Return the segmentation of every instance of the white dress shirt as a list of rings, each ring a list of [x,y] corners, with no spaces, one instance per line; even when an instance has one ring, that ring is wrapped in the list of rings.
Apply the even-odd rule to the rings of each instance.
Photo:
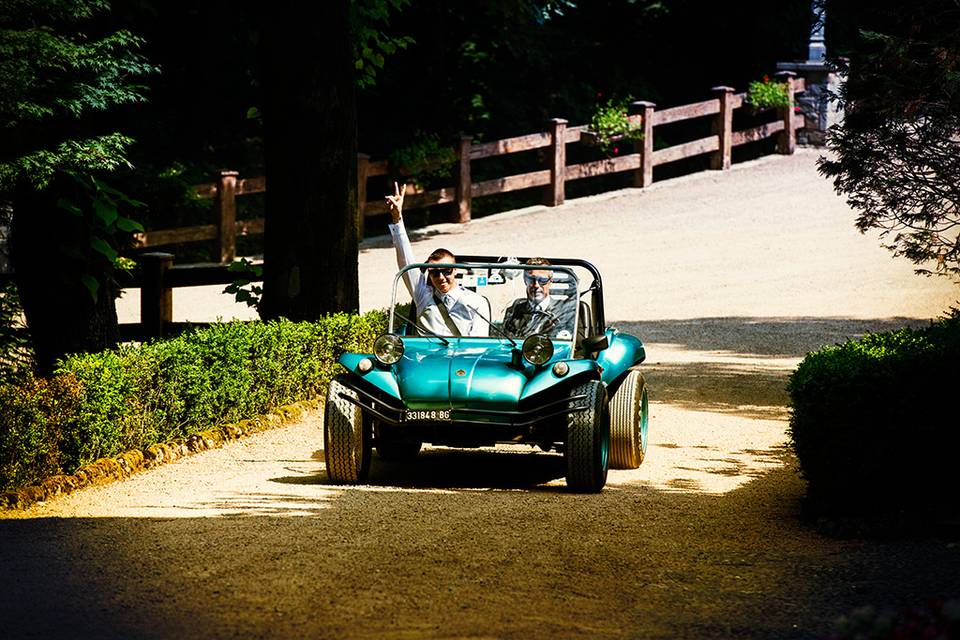
[[[489,336],[489,325],[477,312],[478,308],[484,317],[488,314],[486,300],[480,295],[457,284],[446,294],[439,294],[428,281],[424,273],[417,270],[410,270],[404,273],[404,281],[414,301],[418,324],[432,332],[447,336],[452,334],[437,304],[444,304],[452,321],[462,336]],[[398,265],[401,269],[416,262],[402,221],[388,226],[396,251]]]

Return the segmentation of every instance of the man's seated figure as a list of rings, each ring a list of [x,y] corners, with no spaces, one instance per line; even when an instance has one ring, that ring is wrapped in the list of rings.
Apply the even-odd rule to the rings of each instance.
[[[553,280],[554,271],[550,269],[524,270],[524,282],[526,286],[526,297],[515,301],[505,311],[503,327],[506,333],[515,338],[525,338],[535,333],[543,333],[556,338],[571,339],[574,323],[576,292],[563,301],[550,297],[550,291]],[[525,264],[530,265],[550,266],[549,261],[544,258],[532,258]]]

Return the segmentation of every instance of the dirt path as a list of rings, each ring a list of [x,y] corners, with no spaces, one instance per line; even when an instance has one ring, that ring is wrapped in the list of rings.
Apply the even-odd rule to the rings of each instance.
[[[174,463],[121,483],[54,500],[0,526],[0,637],[251,637],[464,638],[497,637],[812,638],[825,633],[834,617],[864,603],[891,607],[960,591],[960,547],[951,540],[841,540],[820,535],[797,516],[803,488],[787,450],[785,378],[806,351],[853,335],[935,317],[960,297],[953,284],[913,277],[910,267],[853,230],[852,215],[814,172],[815,153],[801,151],[796,156],[769,158],[719,174],[701,174],[639,191],[627,191],[479,220],[466,227],[441,226],[424,231],[414,250],[425,255],[437,243],[459,252],[526,253],[534,241],[544,255],[580,254],[596,261],[605,275],[609,319],[644,339],[648,347],[647,373],[653,392],[650,454],[640,470],[611,472],[608,488],[598,497],[565,493],[561,457],[515,448],[463,452],[430,448],[415,464],[374,464],[370,486],[343,489],[326,483],[319,417]],[[360,259],[365,308],[383,306],[387,293],[381,276],[394,270],[392,253],[382,240],[369,241]],[[205,300],[175,299],[178,320],[235,316],[238,307]]]

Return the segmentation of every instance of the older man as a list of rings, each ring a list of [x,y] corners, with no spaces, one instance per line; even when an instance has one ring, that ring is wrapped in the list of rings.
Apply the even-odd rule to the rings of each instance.
[[[440,248],[431,253],[425,261],[431,265],[424,271],[407,270],[404,275],[404,280],[416,308],[416,324],[429,332],[447,336],[487,336],[489,332],[489,323],[477,309],[487,309],[487,302],[482,296],[459,285],[456,281],[456,269],[447,265],[457,262],[454,254],[446,249]],[[395,194],[386,198],[392,222],[388,227],[396,250],[398,266],[402,269],[408,265],[416,263],[402,220],[402,210],[406,184],[401,188],[395,184]]]
[[[527,297],[514,301],[506,310],[503,324],[505,332],[516,338],[523,338],[536,333],[544,333],[554,337],[570,339],[572,335],[576,305],[576,293],[564,300],[559,300],[551,297],[550,292],[555,272],[551,269],[524,270],[523,276]],[[550,262],[544,258],[530,258],[526,265],[550,266]]]

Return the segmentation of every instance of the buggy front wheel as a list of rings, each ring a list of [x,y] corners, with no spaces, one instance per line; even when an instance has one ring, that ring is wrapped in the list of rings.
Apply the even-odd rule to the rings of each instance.
[[[586,410],[573,412],[568,415],[567,438],[565,445],[565,454],[567,470],[566,479],[567,486],[574,492],[593,493],[601,491],[606,482],[609,463],[610,437],[610,421],[606,388],[600,381],[592,380],[575,387],[572,392],[573,396],[587,396],[583,399],[575,400],[571,403],[579,408],[585,406]]]
[[[360,408],[342,396],[357,398],[357,394],[341,382],[339,376],[330,382],[325,409],[324,424],[324,447],[326,466],[329,479],[337,484],[355,484],[365,482],[368,476],[371,454],[371,435],[368,421],[364,420]]]

